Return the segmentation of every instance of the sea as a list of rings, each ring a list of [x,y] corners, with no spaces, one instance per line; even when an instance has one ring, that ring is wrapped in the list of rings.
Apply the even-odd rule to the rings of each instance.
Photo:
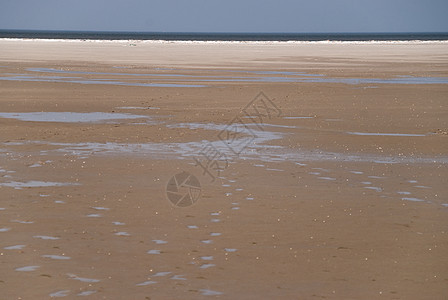
[[[67,31],[27,30],[0,30],[0,38],[23,39],[64,39],[87,40],[138,40],[191,41],[275,41],[284,42],[293,41],[314,42],[325,41],[348,42],[387,41],[448,41],[448,32],[429,32],[407,33],[203,33],[181,32],[128,32],[96,31]]]

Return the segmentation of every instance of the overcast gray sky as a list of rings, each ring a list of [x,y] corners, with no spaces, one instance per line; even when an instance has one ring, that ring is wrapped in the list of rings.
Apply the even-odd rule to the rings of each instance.
[[[82,30],[118,31],[205,32],[417,32],[440,31],[448,32],[448,0],[294,0],[146,0],[0,0],[0,29]]]

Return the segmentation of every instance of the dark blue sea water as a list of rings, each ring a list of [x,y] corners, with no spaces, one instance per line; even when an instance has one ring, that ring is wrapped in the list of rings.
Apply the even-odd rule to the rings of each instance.
[[[98,40],[167,40],[172,41],[176,40],[185,41],[398,41],[421,40],[425,41],[438,40],[448,40],[448,33],[176,33],[154,32],[116,32],[74,31],[43,31],[21,30],[0,30],[0,38],[24,38],[47,39],[75,39]]]

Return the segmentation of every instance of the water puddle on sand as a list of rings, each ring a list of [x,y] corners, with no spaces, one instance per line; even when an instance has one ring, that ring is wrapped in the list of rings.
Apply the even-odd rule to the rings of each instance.
[[[407,201],[419,202],[423,202],[426,200],[410,197],[403,197],[402,200]]]
[[[220,292],[207,289],[200,289],[201,295],[208,296],[214,296],[221,295],[224,293]]]
[[[201,256],[200,258],[203,260],[207,261],[211,261],[215,258],[212,256]]]
[[[65,82],[89,84],[108,84],[136,86],[163,87],[204,87],[204,85],[200,85],[165,83],[178,81],[185,82],[201,83],[212,82],[268,82],[325,83],[340,83],[353,85],[366,84],[448,84],[448,77],[425,77],[399,76],[388,78],[344,78],[330,77],[320,74],[314,74],[291,71],[261,71],[217,69],[206,71],[213,72],[218,75],[204,75],[197,72],[203,72],[203,70],[193,69],[169,69],[170,73],[138,73],[78,71],[48,68],[27,68],[26,71],[40,74],[6,74],[0,80],[44,81],[57,82]],[[76,75],[76,77],[39,75],[42,73],[51,74],[63,74]],[[117,76],[122,81],[100,78],[105,76]],[[144,83],[134,82],[135,79],[151,81],[151,83]],[[245,76],[235,76],[235,74],[241,74]],[[89,78],[85,75],[93,76],[95,78]],[[182,74],[187,71],[191,74]],[[194,76],[190,73],[198,73]]]
[[[168,272],[158,272],[151,276],[154,277],[163,277],[168,275],[172,273],[173,272],[166,271]]]
[[[106,211],[110,209],[111,208],[101,207],[90,207],[96,210],[105,210]]]
[[[116,107],[116,109],[129,110],[157,110],[161,108],[157,107],[144,107],[128,106],[124,106],[122,107]]]
[[[217,265],[213,264],[203,264],[198,268],[202,269],[206,269],[211,267],[215,267]]]
[[[332,181],[336,180],[336,178],[328,177],[317,177],[320,179],[325,180]]]
[[[87,291],[84,291],[77,294],[77,296],[87,296],[97,293],[97,291],[95,290],[91,290]]]
[[[381,192],[382,190],[382,188],[378,187],[372,187],[368,186],[370,187],[364,187],[365,189],[369,189],[374,190],[378,192]]]
[[[325,172],[330,172],[330,170],[322,168],[316,167],[311,169],[318,170]]]
[[[32,224],[35,222],[31,221],[25,221],[15,220],[11,220],[11,222],[23,224]]]
[[[27,266],[23,267],[17,268],[14,270],[18,271],[23,272],[29,272],[37,270],[37,269],[41,267],[39,266]]]
[[[402,156],[389,156],[327,152],[319,150],[303,150],[299,151],[286,147],[267,144],[273,141],[282,139],[289,134],[275,131],[259,130],[252,128],[250,137],[240,137],[239,140],[247,146],[239,155],[239,160],[255,160],[265,162],[300,161],[340,161],[363,162],[372,162],[385,164],[392,163],[448,163],[448,157],[444,156],[428,157]],[[154,159],[190,159],[196,157],[204,149],[204,141],[177,143],[115,143],[111,142],[105,143],[51,143],[40,141],[25,141],[19,145],[31,144],[52,146],[53,150],[48,150],[46,154],[57,153],[62,153],[82,157],[89,157],[93,155],[137,155],[148,156]],[[192,130],[200,129],[224,132],[232,131],[238,129],[230,129],[227,125],[208,123],[180,123],[165,126],[169,128],[184,128]],[[210,141],[210,146],[227,157],[235,157],[234,153],[229,147],[227,143],[220,140]],[[13,143],[2,143],[6,146],[13,146]]]
[[[238,250],[234,248],[224,248],[224,251],[226,252],[233,253],[231,252],[235,252]]]
[[[188,279],[184,278],[184,275],[175,275],[173,276],[169,279],[176,280],[186,280]]]
[[[103,216],[100,214],[89,214],[87,215],[86,216],[86,217],[93,218],[99,218]]]
[[[118,226],[122,226],[127,224],[120,222],[118,222],[118,221],[115,221],[111,223]]]
[[[118,232],[116,233],[115,234],[115,235],[120,236],[130,236],[132,235],[126,232]]]
[[[11,230],[11,228],[3,227],[5,228],[0,228],[0,232],[6,232],[10,230]]]
[[[150,119],[150,116],[140,115],[136,115],[124,113],[116,113],[94,112],[81,113],[75,112],[25,112],[21,113],[0,113],[0,118],[16,119],[21,121],[40,122],[50,122],[73,123],[108,123],[119,120],[146,119]]]
[[[40,73],[49,73],[66,74],[70,74],[93,75],[102,75],[117,76],[124,77],[122,76],[145,77],[153,77],[151,76],[160,77],[186,77],[191,75],[177,74],[171,74],[149,73],[132,73],[110,72],[103,72],[81,71],[77,71],[60,69],[48,68],[28,68],[25,70]]]
[[[198,226],[194,225],[187,225],[187,228],[192,229],[198,229]]]
[[[162,240],[151,240],[155,243],[158,244],[166,244],[169,242]]]
[[[387,136],[406,137],[421,137],[428,136],[425,134],[412,134],[394,133],[376,133],[358,132],[348,132],[346,133],[351,135],[368,136]]]
[[[187,88],[200,87],[205,87],[205,85],[200,84],[192,84],[170,83],[149,83],[122,81],[98,78],[99,79],[91,79],[80,77],[56,76],[48,76],[30,75],[14,74],[10,74],[8,77],[0,76],[0,80],[9,81],[43,82],[68,83],[103,85],[133,86],[150,87],[183,87]],[[168,79],[164,79],[164,81],[169,81]]]
[[[81,184],[77,183],[68,183],[56,182],[36,181],[21,182],[13,181],[12,181],[4,183],[0,183],[0,186],[12,187],[15,189],[29,188],[44,187],[54,187],[73,186],[78,186]]]
[[[147,281],[140,283],[136,284],[136,286],[145,286],[153,284],[155,284],[158,282],[154,281]]]
[[[69,260],[72,258],[67,256],[53,255],[42,255],[42,257],[47,258],[53,259],[56,260]]]
[[[264,127],[282,128],[297,129],[298,129],[302,127],[296,126],[284,125],[272,124],[264,123],[263,126]],[[246,124],[246,126],[259,126],[256,124]]]
[[[409,195],[412,193],[405,191],[399,191],[396,193],[403,195]]]
[[[202,243],[207,244],[211,244],[214,242],[211,240],[201,240]]]
[[[20,250],[24,248],[25,247],[27,246],[25,245],[16,245],[12,246],[8,246],[3,248],[3,249],[8,250]]]
[[[61,291],[57,291],[50,294],[49,295],[51,298],[64,297],[68,296],[70,292],[70,290],[59,290]]]
[[[45,240],[58,240],[61,238],[57,237],[49,236],[41,235],[37,235],[32,237]]]
[[[100,282],[100,280],[96,279],[86,278],[78,277],[77,275],[68,273],[67,275],[69,278],[70,279],[81,281],[81,282],[92,283]]]
[[[146,252],[149,254],[161,254],[161,250],[150,250]]]
[[[283,119],[312,119],[316,117],[311,116],[290,116],[288,117],[283,117]]]

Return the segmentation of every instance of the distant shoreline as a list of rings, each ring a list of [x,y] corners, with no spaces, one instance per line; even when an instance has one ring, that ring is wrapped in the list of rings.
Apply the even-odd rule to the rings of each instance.
[[[419,41],[448,41],[448,33],[193,33],[183,32],[179,33],[147,32],[113,32],[91,31],[66,31],[0,30],[0,39],[29,39],[52,40],[98,40],[102,41],[106,40],[119,41],[169,41],[192,42],[396,42]]]
[[[127,39],[129,40],[122,39],[118,40],[98,39],[54,39],[32,38],[0,38],[0,42],[38,42],[61,43],[104,43],[125,44],[131,46],[137,46],[137,44],[206,44],[213,45],[211,44],[254,45],[290,45],[311,44],[332,45],[330,44],[339,45],[370,45],[394,45],[429,44],[448,44],[448,40],[388,40],[384,41],[380,40],[354,41],[334,41],[330,40],[314,41],[250,41],[252,40],[234,41],[206,40],[147,40]]]

